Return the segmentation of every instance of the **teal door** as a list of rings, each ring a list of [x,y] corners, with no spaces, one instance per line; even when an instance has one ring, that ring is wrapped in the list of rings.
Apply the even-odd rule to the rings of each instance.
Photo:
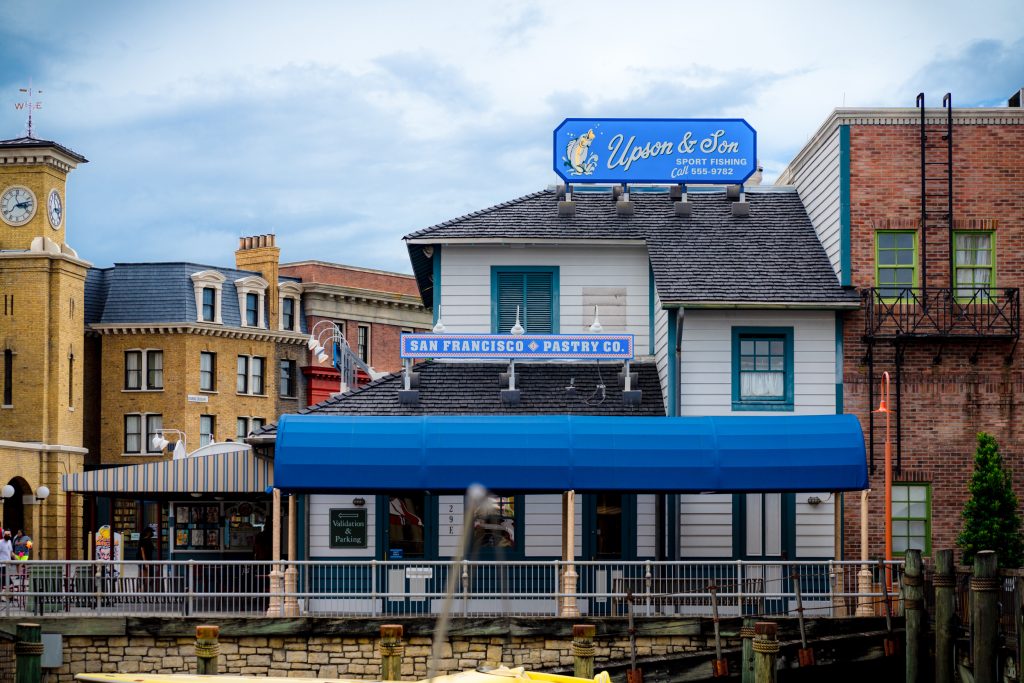
[[[596,565],[583,565],[578,568],[580,586],[583,592],[595,594],[591,602],[591,613],[603,615],[625,614],[626,604],[625,594],[629,592],[639,592],[643,581],[642,568],[621,564],[636,559],[637,529],[636,495],[607,492],[585,495],[583,502],[584,531],[583,536],[583,559],[597,561]]]

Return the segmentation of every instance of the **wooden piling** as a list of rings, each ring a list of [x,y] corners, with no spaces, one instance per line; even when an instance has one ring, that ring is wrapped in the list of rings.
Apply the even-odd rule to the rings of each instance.
[[[219,641],[219,626],[213,625],[197,625],[196,630],[195,650],[197,659],[197,667],[196,671],[198,675],[217,675],[219,671],[219,656],[220,652]]]
[[[402,662],[402,657],[404,653],[404,644],[403,640],[404,630],[403,624],[385,624],[380,626],[380,639],[378,645],[381,658],[381,679],[385,681],[396,681],[401,680]]]
[[[954,664],[953,646],[955,635],[955,574],[953,562],[953,551],[949,549],[937,551],[935,555],[936,569],[933,584],[935,591],[935,665],[934,676],[936,683],[954,683]]]
[[[594,679],[594,661],[595,655],[594,638],[596,634],[596,626],[591,624],[575,624],[572,630],[573,637],[572,645],[574,668],[574,676],[581,678]]]
[[[16,666],[16,683],[41,683],[41,658],[43,647],[41,640],[41,628],[39,624],[29,623],[18,623],[16,629],[17,639],[15,644]]]
[[[998,559],[995,551],[985,550],[977,553],[974,562],[974,572],[970,584],[973,601],[971,624],[973,636],[973,666],[975,683],[995,683],[999,680],[997,663],[998,629],[999,612],[998,607],[1000,580],[998,573]]]
[[[741,683],[754,683],[754,669],[753,644],[755,619],[751,618],[744,618],[742,624],[740,635],[742,639],[741,668]]]
[[[755,634],[752,644],[754,655],[754,683],[776,683],[776,660],[780,648],[777,638],[777,625],[772,622],[757,622],[754,627]]]
[[[905,636],[905,679],[907,683],[918,683],[923,680],[921,672],[922,662],[922,647],[924,624],[924,608],[923,569],[920,549],[907,549],[905,556],[905,569],[902,583],[904,592]]]

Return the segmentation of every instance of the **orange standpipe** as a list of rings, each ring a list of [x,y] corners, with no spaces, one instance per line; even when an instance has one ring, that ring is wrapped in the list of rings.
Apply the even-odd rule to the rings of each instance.
[[[890,411],[889,407],[890,389],[890,378],[888,372],[884,372],[881,381],[881,395],[879,407],[875,412],[885,414],[886,429],[885,446],[885,488],[884,493],[885,515],[885,558],[888,562],[893,559],[892,542],[892,452],[890,428]],[[892,589],[892,581],[891,570],[887,564],[885,575],[886,584],[890,594]]]

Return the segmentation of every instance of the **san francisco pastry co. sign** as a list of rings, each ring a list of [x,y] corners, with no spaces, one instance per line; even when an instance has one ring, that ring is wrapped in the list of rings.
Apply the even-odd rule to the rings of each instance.
[[[554,130],[554,170],[564,181],[579,183],[612,183],[735,184],[743,182],[756,171],[756,132],[744,119],[566,119]]]

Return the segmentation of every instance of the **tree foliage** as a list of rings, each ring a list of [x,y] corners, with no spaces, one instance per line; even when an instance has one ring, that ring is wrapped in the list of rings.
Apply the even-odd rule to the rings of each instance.
[[[974,468],[969,485],[970,496],[962,512],[963,526],[956,542],[963,552],[962,560],[965,565],[972,564],[976,553],[982,550],[994,550],[998,555],[1000,567],[1019,568],[1024,560],[1024,544],[1021,537],[1022,524],[1018,499],[1012,488],[1011,474],[1004,469],[997,442],[991,435],[982,432],[977,435],[978,446],[974,458]]]

